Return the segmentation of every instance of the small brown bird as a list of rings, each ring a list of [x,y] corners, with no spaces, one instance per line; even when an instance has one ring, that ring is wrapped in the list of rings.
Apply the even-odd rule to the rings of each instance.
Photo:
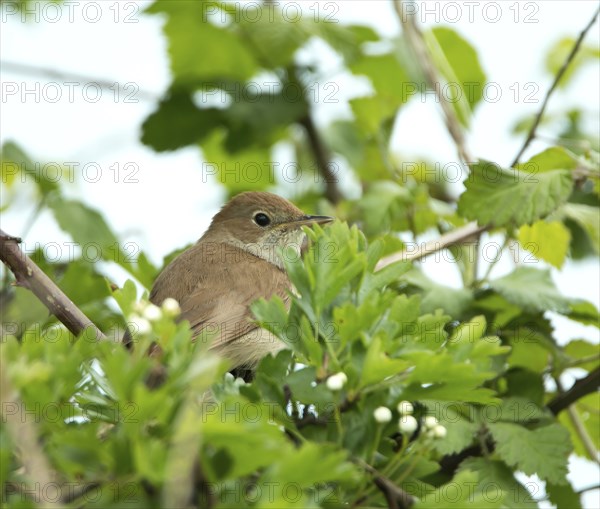
[[[307,215],[288,201],[276,195],[264,192],[246,192],[233,198],[213,218],[210,226],[198,242],[174,259],[158,276],[151,291],[150,300],[159,306],[167,297],[175,298],[181,306],[181,318],[190,322],[194,336],[205,330],[216,333],[210,348],[231,361],[233,367],[252,370],[266,354],[280,350],[285,346],[273,335],[257,326],[253,321],[250,305],[259,298],[268,299],[277,294],[289,306],[291,284],[280,256],[280,248],[292,246],[300,256],[305,236],[300,226],[333,221],[332,217]]]

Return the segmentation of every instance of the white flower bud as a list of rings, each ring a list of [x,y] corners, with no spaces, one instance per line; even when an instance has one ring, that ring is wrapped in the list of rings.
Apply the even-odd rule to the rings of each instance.
[[[390,422],[392,418],[392,413],[390,409],[384,406],[380,406],[374,410],[373,415],[376,422],[382,424]]]
[[[168,296],[162,303],[161,307],[164,313],[172,317],[176,317],[181,313],[181,309],[179,304],[177,300]]]
[[[340,372],[330,376],[327,380],[326,383],[327,388],[332,391],[337,391],[341,390],[347,381],[347,377],[344,372]]]
[[[129,323],[133,336],[140,334],[146,334],[151,333],[152,327],[149,321],[145,318],[135,315],[129,318]]]
[[[414,411],[414,407],[413,406],[410,402],[406,401],[402,401],[398,403],[397,408],[398,412],[403,415],[412,415]]]
[[[133,311],[141,315],[149,304],[148,301],[142,300],[143,301],[138,301],[133,304]]]
[[[434,427],[432,431],[433,433],[433,437],[441,439],[446,437],[447,433],[447,429],[442,425],[439,425],[439,424]]]
[[[433,416],[426,416],[424,419],[424,427],[428,429],[432,429],[439,424],[438,419]]]
[[[413,433],[418,427],[418,423],[415,417],[410,415],[402,416],[399,420],[398,426],[400,431],[404,433]]]
[[[142,314],[143,317],[150,321],[157,321],[162,317],[162,313],[161,309],[157,306],[151,303],[149,303],[143,311]]]
[[[232,373],[228,372],[224,374],[224,381],[227,382],[233,382],[235,379],[234,375]]]

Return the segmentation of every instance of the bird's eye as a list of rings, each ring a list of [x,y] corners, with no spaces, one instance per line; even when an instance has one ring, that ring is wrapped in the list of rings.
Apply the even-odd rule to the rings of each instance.
[[[262,227],[265,227],[271,223],[271,219],[265,214],[261,212],[262,213],[257,213],[254,217],[254,222],[258,225]]]

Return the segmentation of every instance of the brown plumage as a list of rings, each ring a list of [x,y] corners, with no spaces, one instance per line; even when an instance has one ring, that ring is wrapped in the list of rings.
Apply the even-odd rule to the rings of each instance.
[[[248,192],[235,197],[215,215],[209,228],[199,241],[176,258],[164,269],[155,282],[149,299],[159,306],[167,297],[175,298],[182,308],[181,318],[189,321],[195,337],[202,331],[216,333],[210,347],[231,360],[234,367],[253,368],[264,355],[285,347],[277,338],[254,324],[249,305],[260,297],[268,299],[277,294],[289,306],[291,284],[279,256],[279,248],[292,245],[299,255],[304,235],[300,227],[306,224],[330,222],[331,218],[324,216],[308,216],[285,199],[269,193],[259,192]]]

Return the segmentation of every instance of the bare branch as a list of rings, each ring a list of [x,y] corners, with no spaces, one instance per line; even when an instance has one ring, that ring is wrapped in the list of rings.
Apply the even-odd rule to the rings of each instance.
[[[65,325],[70,332],[77,336],[83,333],[90,334],[97,339],[107,339],[104,335],[93,323],[55,284],[19,247],[20,239],[10,236],[0,229],[0,260],[14,273],[16,280],[16,285],[30,290],[48,309],[54,315]]]
[[[134,93],[134,99],[140,98],[149,101],[156,101],[160,99],[160,94],[154,93],[146,90],[140,89],[138,84],[134,82],[122,83],[101,78],[87,76],[75,73],[63,71],[57,71],[56,69],[30,65],[18,62],[2,61],[0,65],[3,71],[13,72],[21,74],[36,76],[44,75],[50,78],[61,80],[67,83],[93,83],[103,89],[115,92],[118,90],[122,93],[129,94]],[[127,85],[138,87],[137,90],[128,87]]]
[[[317,130],[313,120],[309,112],[301,121],[301,125],[305,128],[309,144],[319,172],[323,178],[326,186],[325,194],[328,200],[334,204],[338,203],[342,197],[337,185],[337,179],[331,170],[331,160],[326,147],[321,138]]]
[[[592,371],[584,378],[577,380],[573,386],[562,394],[560,394],[548,403],[547,407],[556,415],[584,396],[598,390],[600,383],[600,367]]]
[[[380,270],[393,263],[399,261],[408,261],[421,259],[431,254],[454,245],[462,243],[472,238],[477,240],[478,236],[490,227],[484,226],[479,226],[474,221],[464,226],[449,232],[432,241],[427,242],[422,247],[418,247],[414,250],[407,249],[387,256],[381,259],[378,263],[375,270]]]
[[[451,105],[444,95],[440,93],[440,76],[428,50],[422,34],[416,22],[414,14],[409,14],[404,8],[404,2],[401,0],[394,0],[393,4],[397,15],[402,26],[407,41],[423,71],[428,87],[432,89],[435,93],[443,111],[446,127],[455,144],[459,156],[466,164],[474,161],[467,148],[465,139],[462,127]]]
[[[358,462],[363,468],[374,476],[374,483],[384,495],[389,509],[409,509],[414,505],[415,501],[414,497],[398,486],[388,478],[383,475],[376,469],[367,463],[357,458]]]
[[[537,129],[544,114],[551,95],[557,87],[558,84],[576,55],[580,47],[583,40],[588,32],[594,24],[600,12],[600,7],[595,13],[588,25],[583,29],[571,51],[557,73],[551,86],[545,96],[541,107],[534,120],[533,124],[523,145],[511,165],[512,168],[518,163],[521,157],[532,141],[535,138]]]

